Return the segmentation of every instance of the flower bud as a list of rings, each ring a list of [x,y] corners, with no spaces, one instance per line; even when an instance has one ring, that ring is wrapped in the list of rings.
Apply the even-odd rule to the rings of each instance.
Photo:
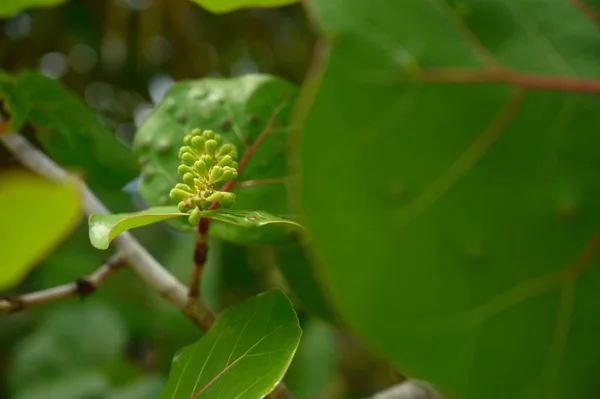
[[[219,160],[218,165],[221,166],[230,166],[233,162],[233,160],[231,156],[229,155],[225,155]]]
[[[230,155],[230,154],[234,149],[235,148],[233,144],[227,143],[228,144],[224,144],[220,149],[218,155],[221,156]]]
[[[181,183],[177,183],[175,187],[176,188],[187,192],[190,194],[192,194],[192,189],[186,184]]]
[[[190,193],[186,191],[176,188],[175,188],[170,191],[169,196],[172,200],[183,200],[189,197]]]
[[[223,196],[221,200],[219,201],[220,205],[226,208],[230,207],[234,204],[236,199],[236,195],[234,193],[226,192],[222,192]]]
[[[215,133],[211,130],[205,130],[203,134],[208,139],[214,139],[215,137]]]
[[[190,133],[191,136],[194,137],[201,136],[203,133],[201,129],[199,128],[194,128]]]
[[[178,153],[178,157],[181,158],[185,153],[189,153],[193,154],[194,153],[193,149],[189,146],[184,146],[182,147],[181,147]]]
[[[203,160],[199,160],[194,163],[194,169],[196,173],[200,176],[205,176],[208,171],[208,167],[206,165]]]
[[[197,160],[196,156],[195,156],[190,153],[184,153],[181,159],[184,164],[188,166],[193,166],[194,164]]]
[[[177,206],[180,212],[184,213],[190,210],[190,205],[184,201],[182,201],[178,203],[178,206]]]
[[[213,166],[213,160],[211,156],[207,155],[203,155],[200,159],[204,162],[208,170],[209,169]]]
[[[234,173],[237,178],[237,172],[233,169],[227,166],[223,168],[223,173],[221,177],[220,176],[219,181],[226,181],[230,180],[234,178]]]
[[[223,168],[217,165],[212,168],[210,172],[209,181],[210,184],[213,184],[219,181],[220,178],[223,174]]]
[[[206,141],[204,137],[202,136],[197,136],[192,139],[191,142],[192,147],[198,152],[201,153],[204,151],[205,141]]]
[[[222,200],[224,192],[216,191],[205,199],[205,201],[212,202],[218,202]]]
[[[177,171],[180,176],[184,176],[187,173],[196,174],[196,172],[190,167],[186,165],[180,165],[177,170]]]
[[[204,146],[206,151],[209,155],[213,155],[215,152],[218,146],[218,144],[216,140],[212,139],[205,141],[205,146]]]
[[[194,175],[190,173],[186,173],[185,175],[184,173],[183,179],[184,183],[188,185],[190,187],[194,187],[195,185],[195,180],[194,182],[195,177]]]
[[[189,223],[193,225],[197,225],[200,223],[201,215],[201,210],[197,207],[195,207],[188,218]]]

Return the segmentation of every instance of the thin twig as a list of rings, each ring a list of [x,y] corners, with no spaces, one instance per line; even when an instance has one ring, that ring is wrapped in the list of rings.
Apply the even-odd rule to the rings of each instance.
[[[118,252],[93,273],[87,276],[79,278],[74,282],[18,296],[0,300],[0,315],[21,311],[59,301],[74,296],[86,297],[94,292],[104,284],[113,274],[117,272],[122,265],[122,257]]]
[[[137,275],[162,296],[177,307],[204,331],[208,330],[214,321],[214,316],[205,303],[198,298],[188,298],[186,287],[171,274],[158,262],[148,252],[130,233],[126,232],[116,237],[113,242],[119,252],[123,254],[126,262]],[[74,178],[41,151],[32,145],[20,134],[1,134],[0,140],[24,166],[41,175],[51,180],[60,181]],[[79,187],[82,195],[86,214],[110,214],[109,210],[105,206],[85,184],[78,180]]]

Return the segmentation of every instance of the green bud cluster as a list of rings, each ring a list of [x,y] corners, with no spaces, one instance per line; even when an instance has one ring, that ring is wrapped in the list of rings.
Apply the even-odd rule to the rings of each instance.
[[[190,212],[189,222],[195,226],[200,222],[201,211],[209,208],[213,202],[217,202],[224,207],[229,207],[234,203],[236,198],[234,193],[219,191],[216,185],[237,178],[238,174],[237,170],[238,164],[236,160],[238,156],[237,149],[233,144],[222,144],[222,137],[210,130],[195,129],[184,137],[184,143],[179,152],[181,163],[177,170],[184,183],[178,183],[170,192],[169,197],[174,200],[179,200],[178,209],[182,212]]]

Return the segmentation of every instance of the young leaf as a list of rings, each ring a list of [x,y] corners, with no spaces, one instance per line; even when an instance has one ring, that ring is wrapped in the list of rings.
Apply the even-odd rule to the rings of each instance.
[[[325,280],[346,321],[400,369],[435,384],[450,397],[465,399],[585,399],[600,391],[597,338],[600,333],[600,314],[597,310],[600,262],[596,256],[600,246],[600,178],[600,112],[600,53],[592,49],[600,45],[600,28],[571,1],[539,2],[520,0],[459,1],[311,0],[306,3],[326,34],[333,38],[312,90],[306,91],[300,148],[302,204]]]
[[[75,184],[67,183],[55,183],[29,173],[21,172],[2,172],[0,179],[0,242],[2,246],[2,263],[0,267],[0,292],[18,283],[54,246],[58,245],[75,226],[79,220],[81,208],[79,192]]]
[[[189,213],[182,213],[174,206],[164,206],[151,208],[141,211],[129,213],[104,215],[98,214],[92,214],[89,218],[89,238],[93,246],[99,249],[107,249],[111,241],[120,234],[130,229],[176,218],[189,217]],[[201,211],[200,216],[245,228],[257,228],[272,224],[283,224],[301,228],[301,225],[291,220],[275,216],[263,211],[244,211],[229,209],[218,209],[214,210]]]
[[[271,290],[229,308],[220,315],[211,329],[197,342],[184,348],[175,355],[167,383],[159,399],[213,399],[224,398],[257,399],[262,398],[270,392],[283,377],[291,361],[298,346],[302,332],[295,312],[286,296],[280,290]]]
[[[237,9],[251,7],[280,7],[298,2],[300,0],[192,0],[204,8],[214,13],[224,13],[236,10]]]
[[[82,172],[84,178],[111,188],[119,188],[139,174],[132,151],[117,139],[114,134],[99,121],[96,114],[91,110],[77,97],[58,82],[39,74],[31,72],[24,72],[14,76],[0,73],[0,95],[5,101],[6,106],[11,115],[8,125],[8,131],[13,132],[21,129],[24,123],[29,122],[35,127],[38,138],[48,153],[62,165],[78,169]]]
[[[222,135],[224,143],[234,144],[238,148],[240,160],[269,124],[270,119],[274,119],[270,131],[260,144],[236,181],[241,184],[232,190],[238,197],[232,209],[261,209],[274,214],[287,214],[286,159],[288,120],[297,90],[295,86],[282,79],[267,75],[246,75],[232,79],[212,78],[178,83],[167,92],[163,101],[148,117],[138,131],[135,141],[135,151],[142,169],[143,178],[139,186],[141,194],[150,206],[176,205],[177,201],[169,199],[169,191],[181,179],[176,172],[180,162],[178,152],[183,143],[183,137],[195,128],[210,129]],[[284,229],[263,229],[250,234],[238,226],[217,222],[211,224],[211,235],[237,243],[276,243],[289,241],[288,231]],[[179,230],[189,231],[190,227],[185,219],[172,219],[169,224]]]
[[[2,0],[0,3],[0,17],[3,18],[9,17],[18,13],[26,9],[34,7],[47,7],[57,5],[68,0]]]

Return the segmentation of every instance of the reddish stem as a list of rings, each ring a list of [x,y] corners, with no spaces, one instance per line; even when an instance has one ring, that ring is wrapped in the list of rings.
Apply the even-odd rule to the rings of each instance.
[[[189,297],[194,298],[198,298],[200,294],[200,282],[207,256],[208,249],[207,244],[207,238],[210,219],[205,218],[201,218],[198,226],[195,245],[194,260],[194,268],[189,288]]]
[[[278,115],[285,105],[287,103],[284,103],[273,111],[265,127],[254,142],[246,151],[244,155],[240,161],[238,165],[238,176],[240,175],[254,153],[270,132]],[[235,184],[235,180],[229,180],[223,187],[220,191],[227,192],[231,190]],[[213,202],[209,208],[209,210],[214,210],[219,206],[219,202]]]
[[[600,14],[586,4],[584,1],[580,0],[571,0],[571,3],[576,7],[587,17],[595,23],[599,25],[600,25]]]
[[[501,68],[503,69],[426,69],[421,71],[418,76],[420,80],[425,82],[446,83],[506,83],[529,89],[574,92],[600,94],[600,80],[582,78],[562,77],[547,75],[539,75],[519,72]]]

